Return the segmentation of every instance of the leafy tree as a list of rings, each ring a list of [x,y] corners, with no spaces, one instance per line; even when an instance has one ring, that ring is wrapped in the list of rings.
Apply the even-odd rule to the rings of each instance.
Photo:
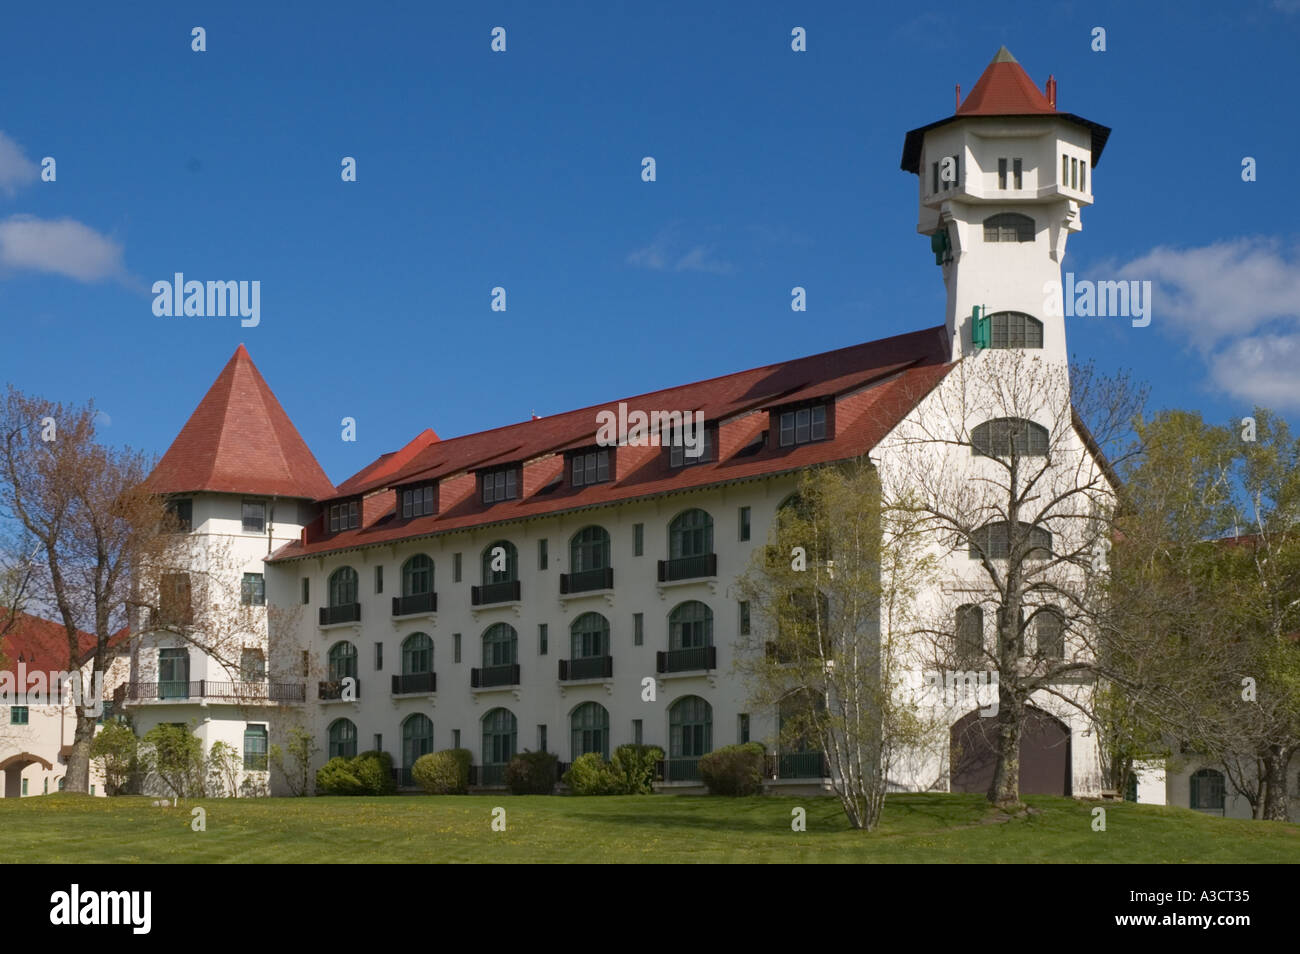
[[[269,756],[270,763],[282,776],[294,796],[304,796],[308,794],[311,762],[319,750],[313,736],[300,725],[294,725],[289,731],[287,740],[283,748],[277,744],[271,746]]]
[[[121,794],[126,790],[137,770],[137,757],[138,741],[132,729],[124,723],[109,721],[93,738],[90,753],[92,758],[101,760],[105,781],[106,793],[111,796]]]
[[[141,765],[146,774],[156,779],[176,797],[186,797],[203,794],[205,790],[205,764],[202,742],[187,726],[164,723],[154,727],[140,740],[139,755]]]

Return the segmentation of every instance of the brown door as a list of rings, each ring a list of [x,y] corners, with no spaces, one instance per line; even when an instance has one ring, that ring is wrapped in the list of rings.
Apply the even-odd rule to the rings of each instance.
[[[1070,733],[1065,723],[1038,709],[1029,707],[1026,712],[1021,741],[1019,786],[1022,794],[1071,795]],[[978,710],[973,710],[953,725],[950,734],[952,773],[951,791],[987,793],[992,783],[995,767],[998,724],[996,717],[980,717]]]

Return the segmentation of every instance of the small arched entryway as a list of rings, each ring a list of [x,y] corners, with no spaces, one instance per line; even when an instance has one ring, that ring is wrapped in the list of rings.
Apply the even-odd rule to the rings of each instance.
[[[1069,728],[1060,720],[1037,708],[1027,707],[1021,737],[1019,786],[1021,794],[1071,795],[1071,740]],[[998,721],[996,716],[981,717],[977,709],[952,724],[950,736],[952,776],[951,791],[987,793],[991,786],[996,763]]]
[[[26,752],[21,752],[0,761],[0,770],[4,775],[3,794],[5,798],[17,798],[22,796],[21,786],[22,772],[32,764],[40,764],[48,771],[52,770],[53,764],[38,755]]]

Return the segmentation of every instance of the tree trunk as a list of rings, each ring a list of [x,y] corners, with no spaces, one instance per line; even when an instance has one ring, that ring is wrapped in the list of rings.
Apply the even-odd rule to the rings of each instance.
[[[84,715],[78,709],[72,747],[67,759],[67,768],[65,776],[65,791],[89,793],[89,784],[90,748],[97,722],[97,717]]]
[[[1289,816],[1286,777],[1287,766],[1290,760],[1290,753],[1278,745],[1271,745],[1266,750],[1262,760],[1264,771],[1263,781],[1265,789],[1262,816],[1264,820],[1272,820],[1287,821]]]
[[[1011,811],[1018,810],[1021,806],[1019,795],[1019,773],[1022,714],[1020,707],[1004,687],[1000,686],[999,692],[998,733],[998,749],[995,770],[988,796],[988,800],[1002,810]]]

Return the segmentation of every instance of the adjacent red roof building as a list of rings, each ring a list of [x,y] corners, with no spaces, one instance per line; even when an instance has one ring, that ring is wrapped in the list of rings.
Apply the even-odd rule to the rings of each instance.
[[[0,671],[8,671],[16,675],[19,662],[24,663],[28,672],[40,671],[44,672],[68,670],[68,640],[64,624],[22,612],[14,625],[0,640]],[[94,653],[96,646],[95,634],[79,631],[79,665],[83,665]],[[121,646],[130,632],[124,628],[110,638],[109,647]]]

